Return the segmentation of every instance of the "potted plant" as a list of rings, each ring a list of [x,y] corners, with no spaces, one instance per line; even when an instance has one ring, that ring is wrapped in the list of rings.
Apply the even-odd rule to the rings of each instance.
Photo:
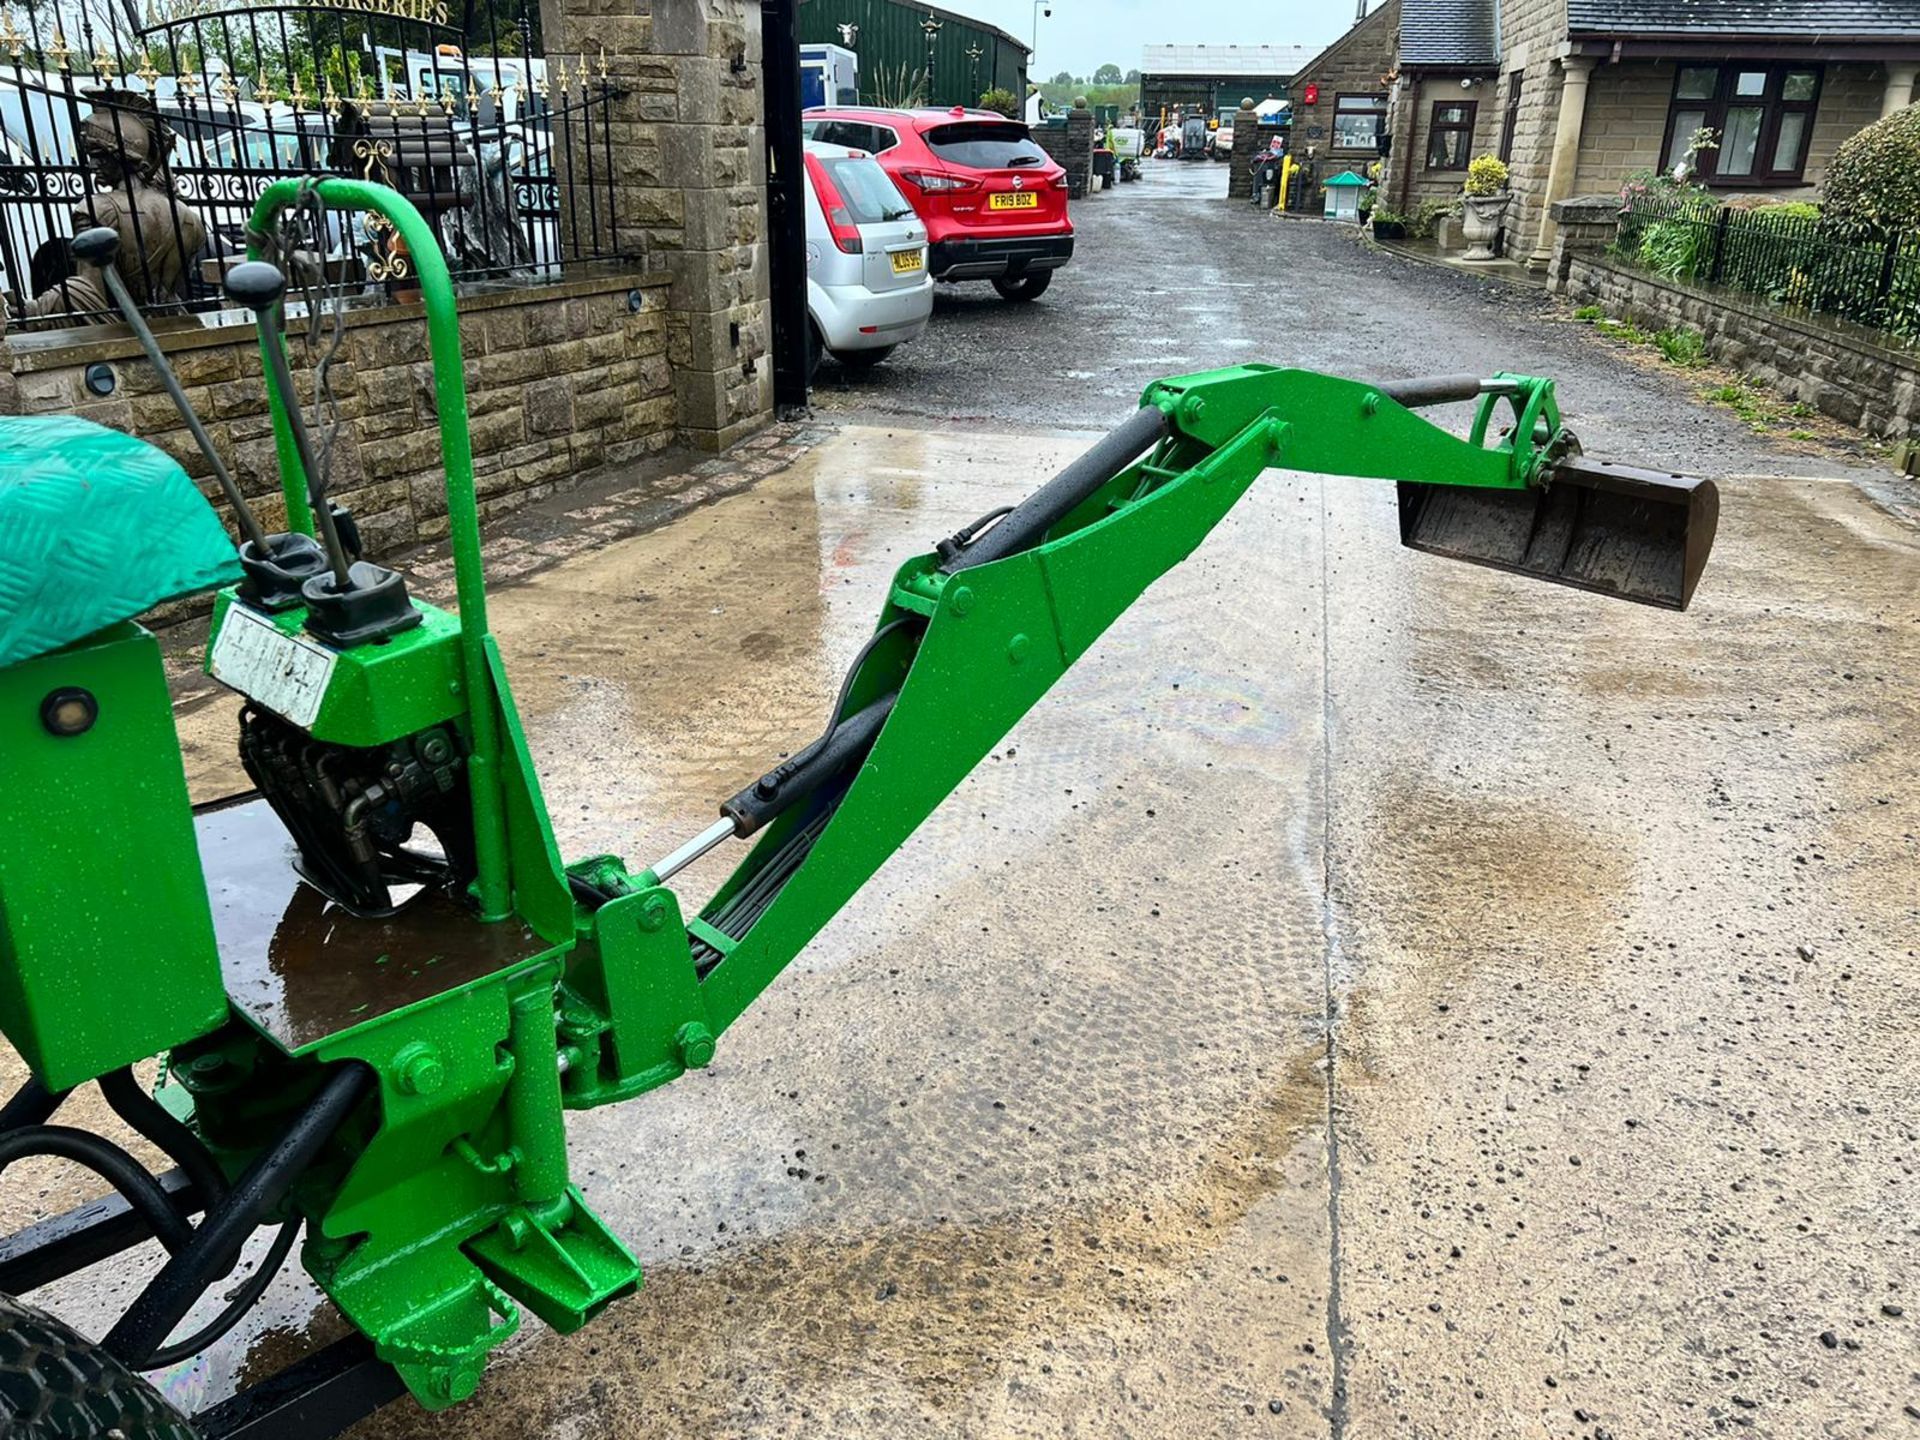
[[[1463,258],[1468,261],[1491,261],[1496,258],[1493,245],[1500,232],[1512,197],[1508,187],[1509,173],[1507,165],[1493,155],[1483,155],[1471,161],[1463,187],[1464,207],[1461,230],[1470,247]]]
[[[1407,238],[1409,231],[1409,221],[1407,217],[1386,207],[1376,205],[1371,213],[1371,230],[1376,240],[1395,240]]]

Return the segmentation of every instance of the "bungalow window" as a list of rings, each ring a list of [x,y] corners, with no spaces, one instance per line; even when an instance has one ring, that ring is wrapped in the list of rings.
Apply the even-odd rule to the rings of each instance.
[[[1694,159],[1698,177],[1707,183],[1738,184],[1798,183],[1802,178],[1822,78],[1819,66],[1786,64],[1737,64],[1725,65],[1683,65],[1678,67],[1661,164],[1667,170],[1686,159],[1696,131],[1714,131],[1718,148],[1700,150]]]
[[[1427,152],[1427,168],[1431,170],[1465,170],[1468,166],[1478,102],[1468,101],[1437,101],[1432,105]]]
[[[1333,126],[1332,149],[1376,151],[1380,148],[1380,137],[1384,131],[1387,111],[1387,97],[1383,95],[1343,95],[1337,95]]]

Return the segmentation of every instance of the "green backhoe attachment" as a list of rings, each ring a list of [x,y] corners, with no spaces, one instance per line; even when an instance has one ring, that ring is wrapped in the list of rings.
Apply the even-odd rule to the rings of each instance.
[[[899,568],[817,739],[716,805],[714,825],[651,866],[603,855],[563,866],[499,649],[489,631],[454,293],[431,229],[398,194],[367,182],[276,182],[260,200],[234,298],[258,311],[292,535],[248,539],[246,581],[219,593],[206,657],[210,674],[241,694],[240,755],[257,793],[190,816],[171,748],[153,641],[129,619],[150,597],[87,613],[89,634],[50,633],[0,664],[4,832],[0,834],[0,1020],[39,1076],[0,1123],[0,1158],[56,1151],[45,1122],[68,1087],[167,1050],[163,1116],[130,1120],[198,1174],[191,1197],[208,1218],[189,1232],[150,1195],[132,1208],[174,1255],[105,1344],[132,1368],[150,1367],[217,1332],[167,1342],[196,1296],[226,1274],[254,1225],[282,1223],[280,1255],[303,1226],[305,1268],[424,1406],[461,1401],[525,1309],[567,1331],[640,1285],[639,1266],[569,1177],[563,1111],[627,1099],[709,1063],[725,1030],[1011,728],[1154,580],[1188,556],[1268,469],[1395,483],[1407,546],[1636,601],[1684,609],[1704,567],[1717,514],[1712,483],[1589,462],[1561,421],[1551,380],[1515,375],[1376,384],[1249,364],[1154,383],[1125,423],[1036,492],[969,525]],[[398,574],[348,554],[291,392],[280,331],[282,222],[314,196],[328,208],[379,211],[410,249],[428,323],[459,614],[410,599]],[[82,907],[63,876],[76,863],[55,831],[124,838],[173,922],[162,943],[132,936],[133,890]],[[58,985],[66,955],[89,955],[139,1013],[89,1042],[83,1001]],[[668,882],[693,859],[738,839],[746,853],[709,903],[689,915]],[[45,696],[93,686],[103,729],[91,753],[47,728]],[[74,760],[134,767],[153,781],[130,800],[97,771],[46,803]],[[1453,400],[1478,404],[1465,437],[1417,412]],[[186,584],[228,577],[231,556],[200,556]],[[21,632],[0,592],[0,637]],[[115,670],[120,645],[145,666]]]

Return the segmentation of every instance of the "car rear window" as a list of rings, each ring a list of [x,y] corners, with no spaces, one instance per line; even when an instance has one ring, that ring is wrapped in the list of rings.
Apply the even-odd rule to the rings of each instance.
[[[1031,137],[1026,127],[1016,123],[995,123],[990,121],[957,123],[939,126],[926,132],[925,139],[932,152],[943,161],[970,168],[987,169],[1015,168],[1047,164],[1048,155]]]
[[[839,158],[817,157],[844,201],[850,220],[857,225],[909,218],[914,211],[879,164],[871,158]]]

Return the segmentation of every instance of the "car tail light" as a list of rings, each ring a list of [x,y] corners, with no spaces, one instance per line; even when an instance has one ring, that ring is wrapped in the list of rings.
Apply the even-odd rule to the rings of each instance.
[[[825,214],[830,232],[837,247],[844,253],[861,254],[863,249],[861,235],[841,195],[826,168],[814,154],[806,154],[805,160],[818,199]]]
[[[979,188],[980,182],[968,178],[936,172],[905,170],[900,176],[928,194],[965,192]]]
[[[1051,182],[1052,188],[1064,191],[1069,189],[1068,175],[1063,171],[1054,176]]]

